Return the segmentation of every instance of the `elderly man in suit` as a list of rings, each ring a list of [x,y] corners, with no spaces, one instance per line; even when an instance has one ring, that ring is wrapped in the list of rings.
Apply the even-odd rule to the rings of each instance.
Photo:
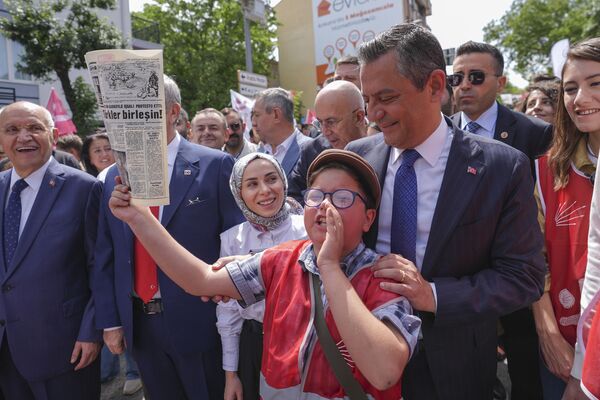
[[[0,143],[14,167],[0,174],[0,202],[3,210],[0,215],[3,243],[0,250],[0,390],[7,399],[98,399],[100,394],[98,354],[102,337],[101,332],[94,327],[94,308],[88,279],[92,266],[101,184],[88,174],[60,164],[52,156],[53,135],[55,131],[50,113],[40,106],[26,102],[16,102],[0,110]]]
[[[324,150],[328,148],[344,149],[349,142],[365,136],[367,128],[365,119],[364,102],[360,90],[351,82],[340,79],[329,84],[318,92],[315,102],[316,125],[320,128],[321,134],[313,140],[303,143],[300,147],[300,157],[289,178],[289,185],[288,194],[303,204],[303,192],[307,186],[307,170],[312,161]]]
[[[443,52],[436,38],[427,30],[416,24],[395,25],[359,48],[363,96],[368,106],[369,117],[381,127],[383,133],[351,142],[347,148],[366,158],[378,173],[383,191],[378,217],[367,237],[367,243],[384,256],[375,264],[376,276],[393,278],[396,282],[381,283],[381,288],[405,295],[422,319],[422,336],[403,376],[403,395],[407,400],[422,399],[474,400],[491,398],[496,368],[496,322],[498,317],[532,303],[542,295],[545,268],[541,254],[542,238],[536,219],[537,211],[528,159],[523,154],[497,141],[465,133],[441,114],[441,103],[446,84]]]
[[[224,388],[224,376],[221,367],[221,347],[216,325],[216,304],[203,302],[198,298],[188,294],[160,271],[128,227],[114,217],[108,208],[108,203],[118,172],[116,167],[112,167],[107,176],[101,205],[94,282],[94,296],[97,306],[97,325],[104,330],[105,343],[113,353],[121,353],[126,345],[137,362],[147,394],[153,399],[222,399]],[[181,99],[179,89],[173,80],[165,76],[164,80],[167,123],[168,160],[170,205],[156,208],[157,217],[175,239],[194,255],[209,262],[215,261],[219,257],[220,233],[242,221],[242,216],[232,197],[228,183],[234,159],[224,152],[193,144],[182,139],[175,129],[180,110]]]
[[[300,154],[300,144],[314,140],[302,134],[299,130],[294,127],[294,107],[292,98],[289,92],[281,88],[270,88],[261,92],[256,96],[254,106],[252,112],[252,125],[254,130],[261,138],[262,143],[259,147],[257,151],[273,155],[279,161],[288,177],[298,161]]]
[[[503,91],[506,81],[503,56],[497,48],[488,44],[469,41],[458,47],[453,65],[453,74],[448,79],[454,91],[454,96],[459,112],[452,117],[456,125],[474,134],[496,139],[519,150],[529,157],[534,177],[534,160],[547,151],[552,137],[552,127],[544,121],[510,110],[496,101],[497,96]],[[525,307],[501,318],[501,323],[504,331],[503,342],[508,359],[508,368],[511,380],[511,399],[516,400],[541,400],[542,396],[539,368],[538,340],[532,313],[529,307]]]

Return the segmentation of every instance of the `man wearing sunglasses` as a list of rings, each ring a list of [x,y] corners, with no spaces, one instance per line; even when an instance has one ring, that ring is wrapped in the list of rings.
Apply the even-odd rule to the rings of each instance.
[[[238,112],[231,108],[222,108],[221,113],[225,116],[229,132],[229,138],[225,144],[224,150],[234,157],[236,160],[250,153],[257,151],[257,146],[244,138],[244,133],[246,126]]]
[[[448,77],[448,82],[453,88],[455,102],[459,112],[452,117],[453,121],[461,128],[466,131],[498,140],[511,146],[525,153],[530,159],[533,174],[533,160],[543,154],[548,148],[553,135],[551,126],[541,121],[510,110],[496,101],[498,95],[502,93],[505,87],[507,79],[503,72],[504,64],[503,56],[496,47],[488,44],[469,41],[458,47],[453,65],[453,74]]]
[[[504,63],[502,54],[492,45],[469,41],[458,47],[453,65],[453,75],[448,76],[448,82],[453,88],[454,96],[459,112],[452,117],[455,123],[467,131],[501,141],[521,151],[529,157],[533,175],[535,176],[533,160],[547,151],[552,137],[552,129],[550,125],[540,120],[510,110],[496,101],[496,97],[504,90],[506,78],[503,74]],[[509,374],[511,378],[511,399],[541,399],[541,386],[538,370],[538,339],[532,314],[529,307],[525,307],[501,318],[501,322],[504,332],[503,339],[508,361]]]

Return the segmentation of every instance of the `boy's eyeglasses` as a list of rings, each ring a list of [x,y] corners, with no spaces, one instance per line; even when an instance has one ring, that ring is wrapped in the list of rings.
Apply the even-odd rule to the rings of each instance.
[[[239,123],[233,123],[229,125],[229,128],[235,131],[239,130],[241,128],[241,124]]]
[[[324,192],[319,189],[308,189],[304,191],[304,202],[306,206],[313,207],[319,207],[329,194],[331,203],[338,209],[345,209],[350,207],[354,204],[356,197],[360,198],[366,206],[367,203],[364,197],[359,193],[346,189],[339,189],[333,192]]]
[[[467,76],[468,81],[473,85],[480,85],[484,83],[487,74],[483,71],[471,71]],[[464,74],[461,73],[457,74],[452,74],[447,76],[447,80],[449,85],[453,87],[459,86],[462,82],[464,78]],[[501,75],[492,75],[497,77]]]

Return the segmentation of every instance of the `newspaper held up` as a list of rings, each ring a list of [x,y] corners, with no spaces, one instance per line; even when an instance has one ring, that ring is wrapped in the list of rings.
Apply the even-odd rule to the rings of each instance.
[[[133,200],[136,204],[147,206],[169,205],[167,154],[166,114],[163,77],[163,65],[162,50],[136,50],[114,49],[88,52],[85,56],[96,96],[123,183],[130,187]]]

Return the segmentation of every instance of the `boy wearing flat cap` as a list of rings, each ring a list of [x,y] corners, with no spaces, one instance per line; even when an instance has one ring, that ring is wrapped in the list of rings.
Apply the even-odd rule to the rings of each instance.
[[[116,186],[109,204],[115,216],[128,223],[163,271],[189,293],[202,296],[224,295],[241,300],[241,304],[251,304],[262,299],[266,300],[261,388],[261,398],[323,399],[348,397],[348,379],[343,385],[338,381],[339,369],[349,368],[351,378],[362,393],[377,399],[401,399],[400,378],[417,341],[420,324],[406,299],[379,289],[382,280],[374,277],[370,267],[379,256],[362,243],[362,234],[369,229],[374,220],[381,193],[376,174],[366,161],[354,153],[343,150],[332,149],[321,152],[308,169],[308,188],[304,193],[305,207],[304,222],[310,240],[292,241],[264,251],[244,260],[230,263],[223,269],[213,270],[176,243],[148,211],[130,204],[130,194],[124,185]],[[334,372],[328,360],[333,349],[322,346],[323,330],[316,331],[315,326],[323,321],[344,361]]]

